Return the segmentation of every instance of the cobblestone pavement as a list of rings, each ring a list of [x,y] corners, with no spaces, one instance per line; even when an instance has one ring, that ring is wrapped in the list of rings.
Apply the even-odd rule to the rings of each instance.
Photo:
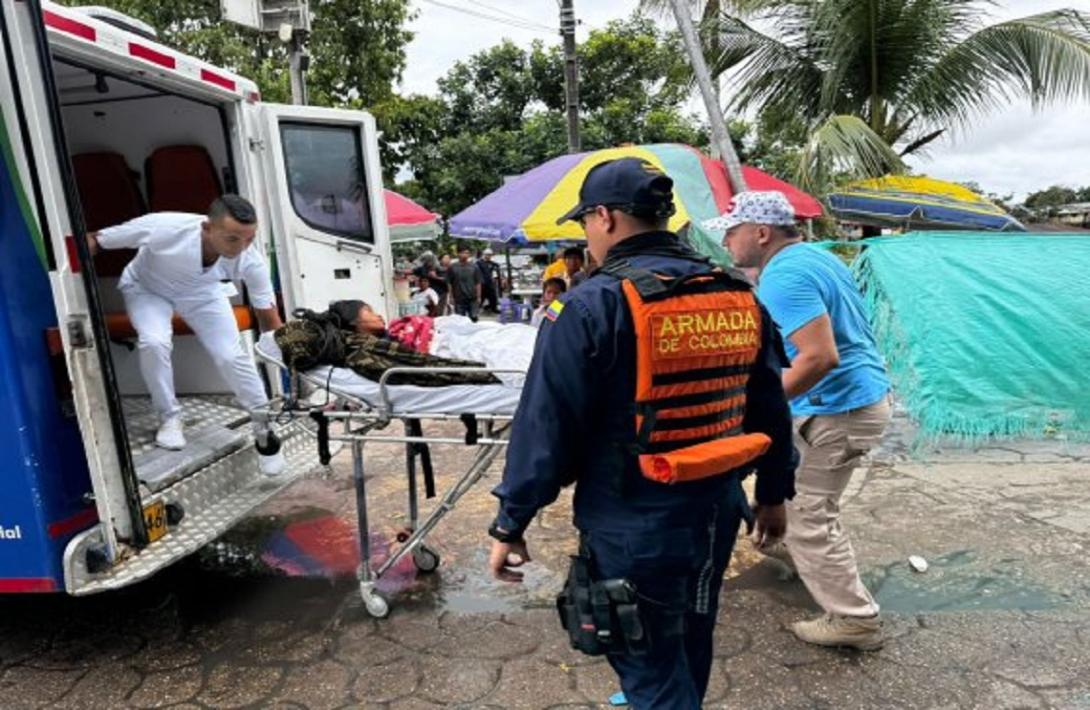
[[[291,577],[270,568],[293,569],[276,542],[289,524],[332,520],[345,529],[355,520],[347,458],[340,456],[331,475],[302,480],[212,548],[141,586],[102,597],[0,598],[0,707],[133,707],[428,708],[443,705],[503,708],[600,707],[618,686],[605,663],[569,651],[550,606],[573,540],[566,497],[544,515],[529,534],[535,568],[522,586],[497,586],[485,576],[486,527],[494,509],[487,481],[471,492],[429,540],[444,560],[437,574],[419,576],[401,567],[389,578],[394,606],[390,619],[374,621],[363,612],[352,578]],[[869,583],[884,606],[889,642],[880,653],[862,654],[804,647],[783,630],[786,624],[814,612],[801,583],[782,579],[777,563],[759,560],[746,540],[741,542],[724,593],[708,707],[787,708],[1090,708],[1090,448],[1054,442],[1022,442],[972,450],[909,452],[903,424],[890,435],[868,470],[858,472],[845,500],[845,519]],[[373,523],[388,540],[404,522],[403,451],[376,446],[368,462]],[[440,488],[467,462],[465,450],[437,449]],[[351,560],[351,536],[320,540],[326,559]],[[930,560],[928,572],[913,573],[905,561],[913,553]]]

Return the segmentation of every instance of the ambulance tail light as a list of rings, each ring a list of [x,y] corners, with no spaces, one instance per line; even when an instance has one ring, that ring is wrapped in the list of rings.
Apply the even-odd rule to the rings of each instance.
[[[48,328],[45,332],[45,336],[55,395],[64,417],[75,418],[76,414],[72,385],[67,368],[64,347],[59,328]]]

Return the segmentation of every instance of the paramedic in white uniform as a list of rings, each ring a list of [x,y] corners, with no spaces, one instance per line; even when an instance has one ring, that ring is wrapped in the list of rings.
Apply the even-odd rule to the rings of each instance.
[[[137,333],[140,369],[160,421],[155,444],[174,451],[185,447],[180,403],[176,400],[172,364],[172,314],[177,313],[195,334],[244,408],[251,411],[269,402],[252,357],[244,350],[229,298],[235,291],[234,283],[244,280],[262,332],[281,327],[268,266],[254,242],[257,227],[254,206],[243,197],[227,194],[213,201],[206,216],[175,212],[151,213],[89,235],[90,250],[135,248],[139,251],[126,267],[118,284],[132,325]],[[280,474],[286,465],[275,444],[260,447],[271,455],[259,455],[261,470],[268,475]],[[276,440],[264,423],[255,419],[254,432],[260,444]]]

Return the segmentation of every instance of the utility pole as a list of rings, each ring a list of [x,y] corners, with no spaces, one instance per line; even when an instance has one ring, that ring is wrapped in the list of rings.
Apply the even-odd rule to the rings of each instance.
[[[563,38],[565,85],[565,95],[567,119],[568,145],[568,153],[579,153],[581,149],[579,114],[578,66],[576,51],[575,29],[576,23],[573,4],[573,0],[560,0],[560,33]]]
[[[306,105],[308,101],[305,74],[309,66],[309,56],[306,52],[304,47],[306,32],[301,30],[293,30],[291,34],[289,56],[289,68],[292,103],[296,105]]]
[[[705,104],[712,132],[714,144],[722,158],[727,171],[733,193],[737,194],[747,190],[740,162],[730,139],[709,71],[704,57],[703,50],[693,24],[686,0],[671,0],[671,5],[699,87]]]
[[[305,49],[306,40],[309,35],[311,23],[309,0],[220,0],[222,19],[271,35],[276,35],[280,41],[289,47],[289,73],[293,105],[305,105],[307,101],[305,78],[310,58]]]

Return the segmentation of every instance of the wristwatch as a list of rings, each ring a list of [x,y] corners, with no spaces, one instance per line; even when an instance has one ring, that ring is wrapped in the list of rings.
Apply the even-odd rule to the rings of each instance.
[[[509,532],[500,528],[495,521],[488,530],[488,535],[498,541],[506,544],[523,542],[523,537],[521,532],[517,533]]]

